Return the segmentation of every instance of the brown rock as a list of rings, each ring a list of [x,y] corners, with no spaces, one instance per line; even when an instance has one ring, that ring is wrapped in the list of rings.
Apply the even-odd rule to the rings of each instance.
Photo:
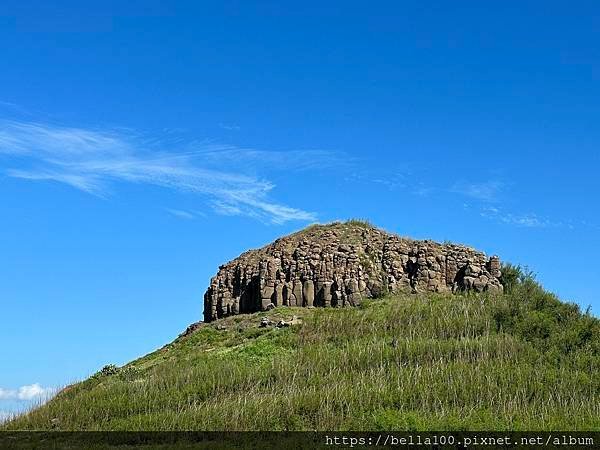
[[[302,282],[299,280],[295,280],[293,283],[293,295],[295,298],[295,306],[303,306],[302,301],[303,303],[303,291]]]
[[[417,241],[397,236],[372,227],[347,223],[318,225],[282,238],[260,249],[246,252],[234,260],[220,267],[204,296],[204,317],[206,322],[231,315],[254,312],[276,306],[349,306],[359,304],[362,298],[381,295],[384,284],[387,291],[440,292],[470,289],[495,292],[502,291],[500,280],[500,260],[496,255],[489,258],[475,250],[458,244],[441,244],[431,241]]]
[[[314,282],[311,280],[305,280],[302,287],[303,289],[303,305],[301,306],[314,306],[315,297],[314,294]]]

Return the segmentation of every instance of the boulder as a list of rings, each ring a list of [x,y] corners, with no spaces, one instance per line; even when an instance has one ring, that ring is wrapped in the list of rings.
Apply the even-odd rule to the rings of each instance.
[[[288,322],[284,320],[279,320],[276,325],[277,328],[287,327],[291,326],[291,322]]]

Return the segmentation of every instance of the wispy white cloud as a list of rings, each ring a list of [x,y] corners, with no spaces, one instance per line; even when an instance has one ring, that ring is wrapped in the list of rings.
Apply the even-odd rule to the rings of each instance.
[[[536,228],[559,227],[566,226],[572,229],[572,225],[566,224],[562,222],[555,222],[532,213],[522,214],[515,214],[504,211],[496,207],[485,207],[480,213],[481,216],[504,224],[530,228]]]
[[[432,186],[428,186],[423,183],[419,183],[413,190],[412,193],[420,197],[427,197],[431,195],[436,190]]]
[[[0,101],[0,106],[4,106],[14,108],[15,108],[19,106],[14,103],[1,100]]]
[[[11,177],[25,179],[25,180],[42,181],[46,180],[60,182],[94,195],[101,197],[105,197],[107,187],[100,178],[92,174],[82,174],[62,172],[55,170],[41,170],[37,169],[33,171],[14,169],[8,169],[5,173]]]
[[[313,221],[317,218],[314,213],[275,202],[268,197],[275,187],[273,183],[254,175],[245,174],[242,168],[270,165],[297,170],[327,167],[340,161],[339,157],[329,152],[319,151],[272,152],[204,143],[188,144],[186,151],[165,150],[159,141],[146,139],[128,130],[97,130],[65,127],[44,123],[0,121],[0,156],[7,157],[18,166],[5,168],[5,174],[12,177],[30,180],[49,180],[66,184],[88,193],[103,197],[107,196],[115,182],[125,182],[152,185],[174,190],[203,195],[219,214],[227,211],[278,224],[293,220]]]
[[[52,395],[56,390],[52,388],[42,387],[38,382],[30,385],[25,385],[13,390],[0,388],[0,400],[14,400],[29,401],[39,399],[45,399]]]
[[[184,210],[167,208],[166,211],[172,215],[179,218],[183,219],[190,220],[194,219],[196,216],[194,213],[187,211]]]
[[[346,166],[350,166],[356,162],[352,157],[335,152],[323,150],[268,151],[201,141],[191,143],[188,147],[207,164],[226,164],[241,167],[258,163],[265,165],[272,166],[281,170],[290,169],[295,171],[322,170],[334,167],[339,168]]]
[[[354,159],[347,157],[345,162],[351,170],[346,170],[341,173],[343,181],[354,185],[358,183],[372,187],[380,186],[385,188],[390,191],[414,189],[416,176],[413,172],[414,168],[412,168],[407,165],[393,165],[381,167],[375,167],[368,164],[366,159]],[[421,180],[417,187],[422,187],[425,185]]]
[[[385,187],[390,190],[393,190],[406,188],[406,183],[402,179],[388,178],[375,177],[368,180],[369,184],[370,183],[381,185]]]
[[[222,215],[233,216],[238,215],[242,215],[242,210],[238,207],[234,205],[229,203],[216,200],[216,201],[212,202],[212,205],[215,211]]]
[[[461,181],[454,184],[450,190],[455,193],[459,193],[468,197],[483,201],[491,202],[497,200],[498,195],[506,188],[506,183],[496,180],[489,180],[491,181],[479,182],[469,182]]]
[[[598,224],[592,223],[586,220],[582,220],[578,223],[583,227],[588,228],[595,230],[600,230],[600,226]]]

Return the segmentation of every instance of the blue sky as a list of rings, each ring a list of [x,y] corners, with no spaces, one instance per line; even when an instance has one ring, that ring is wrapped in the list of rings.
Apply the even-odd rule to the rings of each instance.
[[[172,340],[190,323],[201,319],[202,295],[217,267],[247,249],[257,247],[308,224],[355,217],[366,218],[381,227],[410,237],[462,242],[532,268],[546,287],[565,299],[600,312],[597,290],[600,218],[597,200],[600,193],[600,6],[595,2],[431,2],[214,2],[59,2],[5,1],[0,16],[0,338],[0,417],[29,406],[56,388],[86,377],[108,363],[122,364]]]

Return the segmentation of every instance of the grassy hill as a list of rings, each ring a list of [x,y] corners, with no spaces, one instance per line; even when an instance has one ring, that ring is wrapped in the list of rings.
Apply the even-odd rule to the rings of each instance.
[[[236,316],[203,325],[163,348],[120,368],[110,366],[87,380],[65,389],[47,404],[4,425],[1,429],[124,430],[374,430],[383,429],[438,430],[445,429],[600,430],[600,321],[571,304],[563,303],[518,269],[507,267],[503,278],[508,291],[502,295],[407,295],[367,301],[359,309],[281,308],[256,314]],[[262,318],[290,320],[294,315],[299,319],[290,327],[259,327]]]

